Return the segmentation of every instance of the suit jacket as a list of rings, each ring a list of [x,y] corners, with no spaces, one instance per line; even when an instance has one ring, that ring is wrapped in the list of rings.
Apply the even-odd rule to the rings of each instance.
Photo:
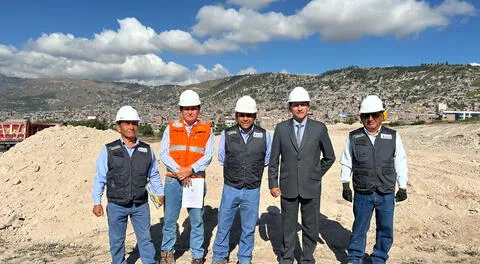
[[[331,167],[335,160],[335,154],[328,134],[327,127],[322,123],[308,118],[306,123],[301,145],[299,147],[297,144],[292,118],[280,123],[276,127],[272,143],[271,154],[268,171],[269,188],[275,188],[279,186],[285,198],[294,198],[298,196],[307,199],[319,197],[321,192],[321,180],[326,171]],[[280,158],[280,173],[278,173],[279,165]]]

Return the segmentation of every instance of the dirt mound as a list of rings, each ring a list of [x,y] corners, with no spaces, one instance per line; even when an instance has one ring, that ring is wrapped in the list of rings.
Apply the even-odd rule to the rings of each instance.
[[[60,240],[66,237],[72,237],[85,233],[90,227],[84,223],[91,216],[86,213],[91,209],[90,196],[95,169],[94,164],[102,145],[118,137],[118,133],[112,130],[104,131],[90,128],[65,126],[46,129],[18,144],[0,157],[0,195],[3,199],[0,214],[0,229],[11,229],[15,231],[15,239],[21,241],[28,240],[43,241]]]

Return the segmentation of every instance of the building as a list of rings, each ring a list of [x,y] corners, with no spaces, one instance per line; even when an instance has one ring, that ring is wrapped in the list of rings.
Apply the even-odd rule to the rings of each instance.
[[[473,117],[477,117],[480,116],[480,112],[466,111],[443,111],[442,120],[447,120],[451,121],[458,120],[462,120]]]

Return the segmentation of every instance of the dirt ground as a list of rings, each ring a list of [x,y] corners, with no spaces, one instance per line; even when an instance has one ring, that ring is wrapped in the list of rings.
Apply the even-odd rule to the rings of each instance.
[[[102,131],[81,127],[53,127],[40,132],[0,156],[0,196],[2,200],[0,210],[0,263],[110,263],[108,244],[106,216],[98,218],[92,215],[91,193],[96,159],[103,144],[117,138],[118,134],[113,131]],[[395,127],[402,137],[407,151],[409,168],[408,200],[395,206],[395,238],[389,263],[409,264],[422,263],[480,263],[480,124],[450,124]],[[328,126],[338,160],[323,179],[319,241],[315,254],[318,263],[343,263],[346,259],[346,249],[353,220],[352,205],[342,199],[339,179],[340,169],[339,160],[347,133],[360,125],[341,125]],[[281,242],[280,201],[270,196],[265,172],[261,191],[260,211],[253,258],[254,263],[275,263]],[[215,158],[207,170],[207,183],[208,189],[205,200],[205,245],[207,249],[207,263],[211,262],[212,246],[216,231],[218,207],[223,183],[222,169]],[[189,226],[186,213],[183,209],[178,224],[179,228],[176,249],[177,263],[190,263],[190,252],[188,252]],[[155,209],[152,205],[151,230],[156,249],[160,251],[163,209]],[[129,225],[126,242],[128,263],[141,263],[135,245],[135,235]],[[236,263],[237,243],[240,235],[239,224],[237,220],[232,231],[230,263]],[[368,236],[367,253],[371,252],[375,236],[375,223],[373,219]],[[158,155],[159,142],[151,144]],[[166,169],[160,165],[162,176]]]

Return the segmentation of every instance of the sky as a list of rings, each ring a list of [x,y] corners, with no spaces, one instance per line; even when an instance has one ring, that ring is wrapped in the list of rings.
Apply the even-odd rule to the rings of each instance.
[[[303,74],[319,74],[326,71],[355,65],[361,67],[378,67],[418,65],[422,63],[480,64],[480,0],[227,0],[220,1],[202,0],[83,0],[79,1],[57,0],[16,0],[0,2],[0,73],[8,76],[30,78],[81,78],[108,81],[137,82],[150,85],[173,84],[186,85],[233,75],[272,72]]]

